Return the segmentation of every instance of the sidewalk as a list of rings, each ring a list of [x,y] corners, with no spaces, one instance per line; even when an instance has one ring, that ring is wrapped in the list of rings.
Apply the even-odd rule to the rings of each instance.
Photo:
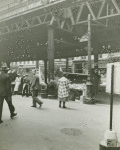
[[[17,117],[12,120],[9,119],[9,111],[6,102],[4,103],[3,118],[4,123],[0,125],[0,150],[99,150],[99,143],[101,139],[103,139],[104,134],[107,129],[109,129],[109,105],[105,104],[97,103],[94,105],[89,105],[81,104],[81,102],[77,100],[75,102],[71,101],[66,104],[67,108],[68,109],[58,108],[58,100],[43,99],[44,103],[42,108],[34,108],[30,107],[32,102],[31,97],[13,96],[13,103],[15,106],[18,113],[18,117]],[[117,133],[117,134],[120,139],[120,105],[116,105],[116,101],[114,106],[113,123],[113,128]],[[73,136],[71,129],[78,130]],[[103,95],[102,93],[102,97],[104,97]],[[106,101],[106,97],[104,101]],[[100,96],[97,97],[101,98]]]
[[[96,101],[97,99],[97,103],[101,104],[110,105],[110,94],[104,92],[100,92],[97,94]],[[115,105],[119,105],[120,107],[120,95],[118,95],[114,94],[113,97],[113,104]]]

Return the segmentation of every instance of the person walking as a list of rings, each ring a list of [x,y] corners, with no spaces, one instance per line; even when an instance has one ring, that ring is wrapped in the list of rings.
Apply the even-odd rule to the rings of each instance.
[[[25,76],[24,74],[21,78],[20,91],[22,96],[23,90],[23,83],[24,85],[23,81],[25,77]]]
[[[68,99],[69,95],[69,83],[70,83],[68,79],[67,78],[63,76],[63,72],[62,71],[59,75],[60,79],[58,81],[58,94],[59,106],[61,109],[61,104],[63,101],[63,108],[66,108],[65,103]]]
[[[23,85],[22,96],[26,95],[27,98],[29,95],[29,84],[30,80],[28,78],[28,74],[26,74],[25,78],[23,80]]]
[[[19,87],[21,83],[21,79],[20,74],[17,74],[17,76],[15,80],[15,84],[14,93],[17,94],[18,94],[19,90]]]
[[[40,89],[40,85],[39,78],[36,74],[36,70],[32,70],[33,76],[32,80],[31,81],[31,85],[30,90],[32,91],[32,95],[33,105],[30,107],[36,107],[36,103],[38,103],[40,107],[42,106],[43,102],[42,101],[38,99],[38,94]]]
[[[12,103],[11,94],[11,93],[10,78],[11,77],[6,74],[7,72],[7,68],[6,67],[2,67],[1,73],[0,76],[0,125],[3,121],[2,120],[2,112],[4,99],[5,99],[8,105],[10,112],[11,115],[9,116],[12,118],[18,114],[13,112],[15,111],[15,109]]]

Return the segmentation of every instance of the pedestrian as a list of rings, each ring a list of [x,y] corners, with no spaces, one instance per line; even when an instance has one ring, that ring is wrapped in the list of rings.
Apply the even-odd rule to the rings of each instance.
[[[13,112],[16,110],[15,109],[12,103],[11,93],[12,95],[11,90],[11,83],[10,76],[6,74],[7,72],[7,67],[2,67],[1,73],[0,76],[0,125],[3,121],[2,120],[2,112],[4,99],[5,99],[8,105],[10,112],[11,115],[9,116],[12,118],[18,114]]]
[[[21,83],[21,79],[20,74],[17,74],[17,76],[15,80],[15,84],[14,93],[17,94],[19,93],[19,87]]]
[[[17,76],[17,74],[15,70],[11,71],[12,73],[12,80],[11,84],[12,96],[14,94],[15,82],[15,80]]]
[[[26,95],[27,98],[29,95],[29,86],[30,80],[28,78],[28,74],[26,74],[24,79],[23,80],[23,85],[22,96]]]
[[[60,79],[58,81],[58,92],[59,106],[61,109],[61,104],[63,101],[63,108],[66,108],[65,103],[68,99],[69,95],[69,83],[70,83],[68,79],[67,78],[63,76],[63,72],[60,72],[59,75]]]
[[[20,92],[22,96],[23,88],[23,81],[25,77],[25,76],[24,74],[21,78],[21,82],[19,90],[20,88]]]
[[[38,94],[40,90],[40,85],[39,78],[36,74],[36,70],[32,70],[33,76],[32,80],[31,81],[31,87],[30,88],[32,92],[32,96],[33,104],[31,107],[36,107],[36,104],[37,102],[40,106],[41,107],[43,103],[42,101],[38,99]]]

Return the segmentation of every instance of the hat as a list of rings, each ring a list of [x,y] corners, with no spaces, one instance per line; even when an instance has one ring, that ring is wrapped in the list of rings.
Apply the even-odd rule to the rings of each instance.
[[[3,66],[1,69],[2,71],[6,71],[9,70],[7,67]]]

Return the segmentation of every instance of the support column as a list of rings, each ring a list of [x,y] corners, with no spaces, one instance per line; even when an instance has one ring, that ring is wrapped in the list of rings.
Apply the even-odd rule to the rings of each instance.
[[[98,74],[98,57],[99,45],[97,39],[96,41],[97,37],[95,36],[93,40],[94,40],[94,43],[91,45],[93,45],[94,59],[94,72]]]
[[[93,40],[94,41],[93,45],[94,59],[94,68],[95,76],[93,82],[94,87],[93,85],[93,90],[94,98],[95,98],[99,90],[100,78],[100,76],[98,74],[98,53],[100,49],[99,44],[97,40],[97,35],[94,35]]]
[[[87,87],[87,93],[85,94],[87,94],[85,102],[87,104],[93,104],[94,102],[93,98],[91,97],[93,97],[92,94],[92,86],[91,71],[91,49],[92,51],[91,44],[91,14],[89,14],[88,17],[88,72],[87,85],[86,83]]]
[[[10,62],[6,62],[8,68],[10,68]]]
[[[94,72],[98,74],[98,54],[95,54],[94,52]]]
[[[37,59],[36,64],[36,69],[39,69],[39,61]]]
[[[51,79],[54,80],[54,48],[55,50],[54,45],[54,29],[51,24],[50,26],[49,24],[48,29],[48,50],[47,51],[48,59],[49,67],[48,65],[49,69],[48,68],[49,72],[49,82]]]
[[[67,58],[66,61],[66,72],[70,71],[69,70],[69,58]]]
[[[44,60],[44,72],[45,82],[47,85],[47,60]]]

